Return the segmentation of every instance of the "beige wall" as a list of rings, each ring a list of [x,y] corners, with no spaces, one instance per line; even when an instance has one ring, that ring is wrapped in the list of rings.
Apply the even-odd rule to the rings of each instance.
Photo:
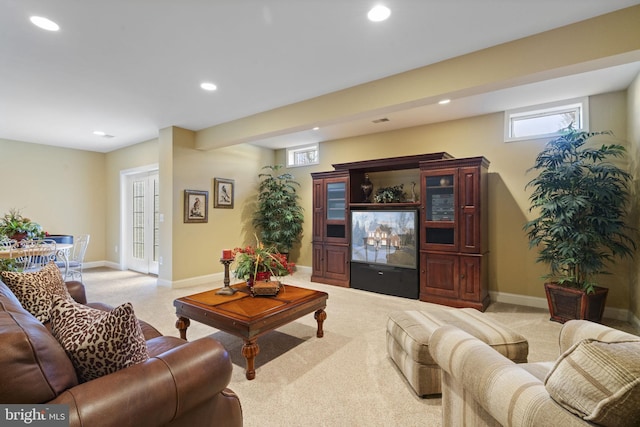
[[[311,181],[310,172],[333,170],[331,164],[388,157],[444,151],[456,157],[484,156],[491,162],[489,170],[489,245],[490,249],[489,290],[544,298],[541,276],[546,273],[544,266],[535,263],[536,251],[528,249],[528,242],[521,226],[529,219],[528,206],[528,194],[524,186],[533,177],[524,173],[533,163],[537,154],[543,147],[545,142],[541,140],[503,143],[503,113],[497,113],[459,120],[322,143],[320,147],[321,166],[288,169],[302,185],[301,194],[306,215],[303,240],[297,262],[302,265],[311,265]],[[611,130],[621,139],[626,139],[626,93],[623,91],[590,97],[591,130]],[[629,298],[627,279],[628,264],[622,262],[622,274],[603,278],[603,283],[611,286],[608,306],[627,309]],[[401,178],[396,184],[404,183],[407,189],[410,183],[409,178]],[[279,161],[284,161],[282,149],[278,155]],[[374,190],[380,183],[374,181]]]
[[[274,151],[245,144],[207,151],[201,151],[194,148],[194,132],[178,129],[174,132],[173,143],[173,210],[172,281],[178,281],[222,271],[222,266],[219,261],[223,249],[227,249],[248,244],[254,241],[251,221],[258,180],[258,172],[262,166],[272,164],[274,160]],[[183,195],[185,189],[209,191],[209,211],[207,223],[187,224],[183,223]],[[235,180],[233,209],[213,208],[213,181],[215,177]]]
[[[120,255],[122,251],[120,239],[121,225],[121,178],[123,172],[137,170],[141,168],[158,164],[158,141],[154,139],[105,154],[105,177],[106,181],[104,191],[106,218],[104,226],[106,233],[103,249],[105,254],[104,260],[116,264],[120,264]]]
[[[253,231],[245,226],[251,223],[250,217],[258,179],[258,171],[262,166],[274,163],[274,151],[244,144],[208,151],[195,150],[193,140],[195,132],[175,127],[161,129],[159,138],[109,153],[106,157],[106,172],[108,184],[106,193],[108,217],[106,224],[108,238],[106,244],[107,261],[119,263],[119,254],[113,249],[119,244],[120,222],[120,182],[121,172],[135,170],[142,167],[155,164],[159,165],[160,183],[160,210],[165,220],[160,226],[160,250],[163,260],[159,273],[160,282],[171,284],[223,271],[219,259],[222,250],[251,243],[253,239]],[[183,195],[185,189],[209,191],[208,223],[184,224],[183,219]],[[235,209],[213,209],[213,177],[235,179]]]
[[[86,255],[86,261],[105,260],[105,240],[106,204],[105,191],[106,183],[104,154],[0,139],[0,175],[3,183],[0,187],[0,214],[6,213],[9,209],[16,208],[21,210],[22,214],[43,226],[44,230],[52,234],[91,234],[91,240]]]
[[[631,169],[634,179],[634,183],[631,194],[631,199],[634,203],[632,209],[632,216],[633,220],[632,224],[636,229],[640,229],[640,75],[638,75],[627,91],[628,119],[628,138],[630,145],[629,149],[632,154],[632,160]],[[631,308],[632,312],[636,318],[640,318],[640,259],[636,256],[629,273],[629,279],[631,291]]]

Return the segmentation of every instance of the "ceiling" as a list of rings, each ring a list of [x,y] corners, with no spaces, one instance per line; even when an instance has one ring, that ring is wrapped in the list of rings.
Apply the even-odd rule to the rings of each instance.
[[[387,21],[372,24],[365,15],[375,1],[366,0],[112,0],[108,1],[86,0],[0,0],[0,138],[101,152],[106,152],[158,137],[158,130],[173,125],[194,131],[364,83],[637,4],[636,0],[383,0],[393,13]],[[372,112],[370,117],[349,118],[322,129],[282,135],[251,142],[273,148],[363,134],[476,115],[545,102],[624,89],[640,71],[640,61],[594,71],[461,98],[445,106],[431,104],[390,109],[382,114],[390,120],[382,127],[372,123],[382,112]],[[47,32],[29,23],[31,15],[45,16],[61,25],[60,32]],[[198,86],[205,81],[216,83],[218,89],[207,93]],[[94,130],[102,130],[112,137],[95,136]]]

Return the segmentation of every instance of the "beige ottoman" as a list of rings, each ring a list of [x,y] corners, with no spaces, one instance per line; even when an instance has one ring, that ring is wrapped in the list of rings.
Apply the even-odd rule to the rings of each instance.
[[[432,334],[439,326],[447,324],[455,326],[483,341],[508,358],[517,363],[527,363],[528,349],[528,343],[525,338],[491,319],[480,311],[471,308],[459,309],[435,306],[421,311],[397,311],[389,314],[387,325],[387,350],[390,357],[395,363],[419,397],[441,393],[440,369],[429,354],[429,341]]]

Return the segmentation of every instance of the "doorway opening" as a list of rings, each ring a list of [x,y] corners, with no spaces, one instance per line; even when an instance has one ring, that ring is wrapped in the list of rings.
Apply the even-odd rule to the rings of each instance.
[[[123,185],[122,192],[123,208],[121,238],[122,253],[120,258],[124,268],[146,274],[158,275],[159,255],[159,179],[157,166],[142,170],[123,172],[122,179]]]

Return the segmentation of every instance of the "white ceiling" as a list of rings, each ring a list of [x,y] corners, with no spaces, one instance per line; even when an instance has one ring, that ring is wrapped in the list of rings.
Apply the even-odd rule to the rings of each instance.
[[[640,0],[382,0],[393,11],[388,21],[371,24],[365,14],[375,2],[371,0],[82,0],[0,0],[0,138],[103,152],[155,138],[159,129],[174,126],[197,130],[363,83],[637,4]],[[493,92],[461,97],[445,107],[431,104],[382,112],[390,121],[381,126],[370,123],[382,113],[358,119],[347,119],[314,132],[302,132],[254,142],[275,148],[458,118],[561,99],[625,89],[640,70],[640,62],[627,64]],[[45,16],[59,23],[61,31],[54,33],[41,30],[28,22],[31,15]],[[218,91],[206,92],[198,87],[203,80],[217,83]],[[98,129],[114,137],[109,139],[91,134]]]

